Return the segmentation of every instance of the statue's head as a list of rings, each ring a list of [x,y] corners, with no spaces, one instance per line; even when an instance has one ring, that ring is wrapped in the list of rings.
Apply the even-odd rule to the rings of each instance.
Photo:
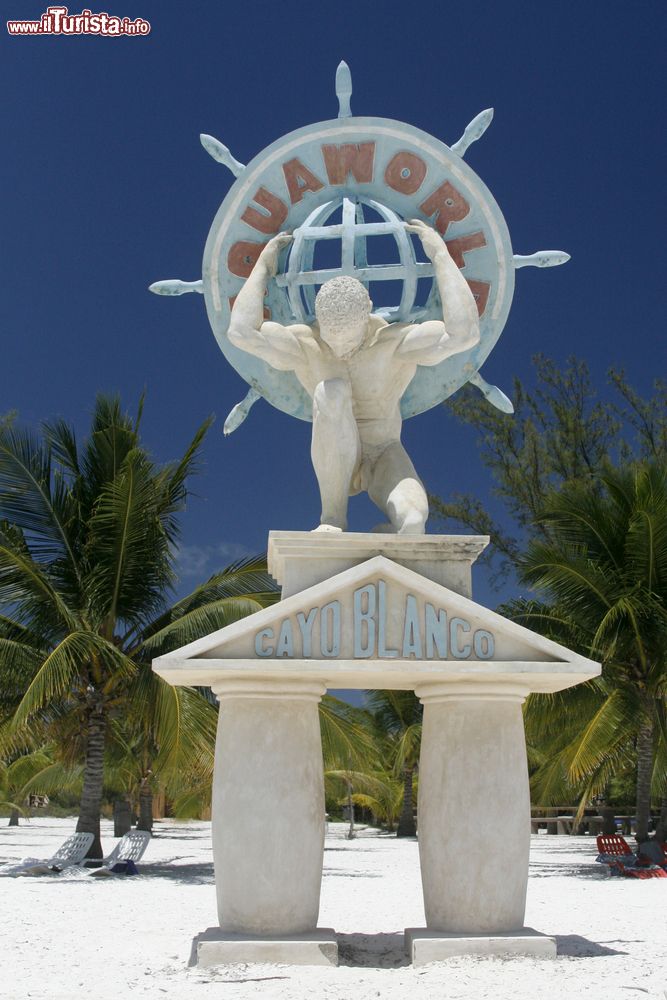
[[[354,354],[362,344],[366,336],[372,303],[365,287],[355,277],[339,276],[326,281],[319,290],[315,300],[315,311],[320,330],[320,336],[338,358],[345,359]]]

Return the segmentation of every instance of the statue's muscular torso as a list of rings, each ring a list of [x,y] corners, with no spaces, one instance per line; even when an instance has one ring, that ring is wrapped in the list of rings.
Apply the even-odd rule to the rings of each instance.
[[[303,362],[295,364],[294,371],[301,384],[312,398],[318,384],[329,379],[342,379],[350,384],[355,418],[363,450],[371,450],[399,440],[401,428],[400,400],[416,371],[417,365],[396,356],[396,351],[407,328],[404,324],[388,324],[377,316],[370,316],[367,341],[351,356],[345,360],[336,357],[326,343],[320,339],[317,324],[312,328],[302,327],[295,331],[304,355]]]

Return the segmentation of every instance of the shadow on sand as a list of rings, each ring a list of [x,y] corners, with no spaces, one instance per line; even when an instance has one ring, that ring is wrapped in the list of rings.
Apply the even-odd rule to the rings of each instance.
[[[603,944],[591,941],[579,935],[555,935],[557,943],[558,956],[583,957],[598,957],[628,954],[624,951],[608,947]],[[627,942],[614,940],[613,944],[622,944]]]
[[[211,835],[210,830],[196,830],[188,831],[181,828],[176,829],[164,826],[156,825],[153,829],[152,836],[157,839],[162,840],[172,840],[186,841],[190,840],[210,844],[211,840]]]
[[[600,864],[580,864],[574,863],[558,865],[531,861],[530,868],[530,878],[567,877],[574,877],[597,880],[610,878],[607,866]]]
[[[409,966],[410,964],[405,948],[403,933],[393,932],[371,934],[355,933],[345,934],[341,933],[336,935],[339,948],[339,966],[390,969]]]
[[[371,879],[376,878],[383,878],[382,873],[375,873],[364,871],[355,871],[331,868],[324,868],[323,872],[323,876],[330,877],[357,878]]]
[[[174,882],[188,884],[215,884],[213,863],[173,863],[165,862],[149,864],[140,868],[140,874],[145,878],[163,878]]]

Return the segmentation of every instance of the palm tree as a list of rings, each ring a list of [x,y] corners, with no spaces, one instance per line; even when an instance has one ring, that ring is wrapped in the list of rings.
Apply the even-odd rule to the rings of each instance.
[[[529,695],[524,707],[524,717],[533,802],[545,804],[567,801],[573,795],[579,799],[578,821],[592,798],[606,800],[609,787],[615,777],[636,767],[636,714],[625,705],[606,669],[602,675],[587,682],[555,693]],[[569,619],[566,609],[538,601],[519,598],[500,606],[498,611],[508,618],[586,656],[600,655],[594,648],[595,628],[593,622]]]
[[[572,483],[548,499],[543,515],[551,541],[532,543],[523,562],[522,577],[546,595],[547,605],[515,607],[514,618],[548,633],[603,662],[603,677],[579,689],[546,698],[533,696],[527,714],[529,721],[546,723],[547,708],[556,709],[552,722],[555,754],[542,766],[542,788],[556,787],[563,772],[593,795],[605,787],[611,775],[634,754],[637,774],[637,840],[647,839],[652,790],[661,795],[667,793],[665,699],[667,692],[667,473],[662,465],[646,462],[628,468],[610,470],[598,479]]]
[[[325,695],[319,705],[319,714],[323,753],[325,788],[327,796],[333,796],[339,804],[347,805],[349,822],[348,839],[354,839],[354,822],[355,788],[367,792],[375,792],[378,785],[373,773],[381,766],[375,734],[369,723],[368,713],[331,695]]]
[[[423,708],[415,694],[410,691],[390,691],[379,690],[366,692],[368,706],[378,733],[384,744],[384,756],[387,768],[403,782],[402,805],[396,837],[416,836],[413,800],[413,783],[415,772],[418,766],[421,740]]]
[[[19,816],[25,815],[24,805],[27,797],[31,792],[47,795],[56,791],[72,791],[80,789],[82,774],[82,767],[69,768],[58,759],[57,749],[53,744],[26,750],[14,756],[10,761],[0,760],[0,805],[11,810],[8,826],[16,826],[19,822]]]
[[[366,775],[361,775],[357,778],[358,786],[364,791],[357,791],[352,794],[352,804],[371,812],[375,823],[383,824],[389,832],[393,832],[402,810],[404,793],[403,782],[397,780],[392,772],[384,771],[379,771]]]
[[[195,469],[198,452],[210,422],[201,425],[180,461],[156,466],[139,439],[142,404],[135,420],[122,412],[118,398],[101,396],[96,401],[88,440],[79,448],[73,430],[61,420],[44,424],[42,440],[11,426],[0,427],[0,631],[0,674],[18,699],[12,722],[17,731],[30,727],[35,719],[56,735],[64,762],[85,761],[77,830],[95,834],[90,856],[102,856],[99,829],[106,749],[113,720],[124,718],[127,732],[141,745],[143,776],[149,782],[156,769],[186,770],[209,745],[211,708],[196,690],[166,686],[150,669],[151,658],[257,610],[277,597],[260,559],[242,562],[215,576],[169,608],[166,599],[175,581],[179,513],[187,498],[186,479]]]

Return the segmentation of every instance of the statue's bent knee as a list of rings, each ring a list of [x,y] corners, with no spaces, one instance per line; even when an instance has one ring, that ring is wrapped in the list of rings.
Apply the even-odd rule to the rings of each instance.
[[[318,384],[313,395],[314,412],[327,416],[339,417],[343,412],[351,407],[352,399],[352,393],[350,385],[346,380],[339,378],[325,379]]]

